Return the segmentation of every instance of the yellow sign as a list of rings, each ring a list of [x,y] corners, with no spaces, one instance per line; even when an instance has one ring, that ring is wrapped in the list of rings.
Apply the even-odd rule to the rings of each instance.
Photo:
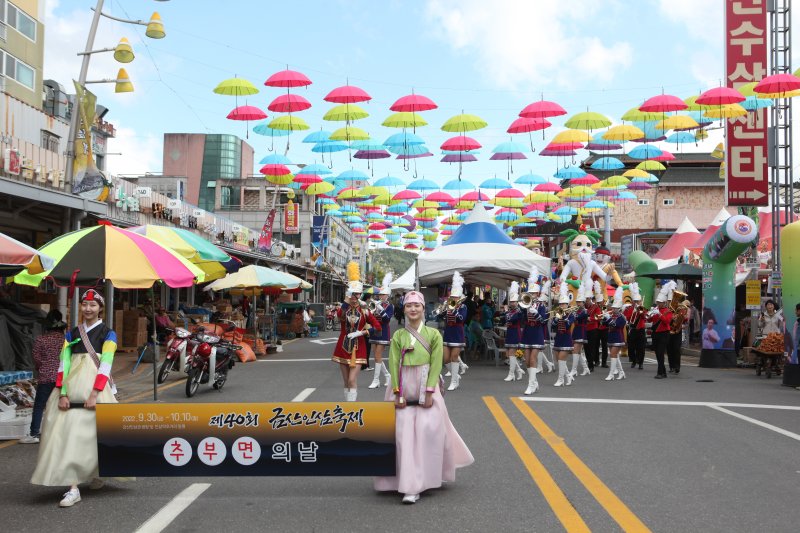
[[[746,283],[746,309],[760,309],[761,305],[761,284],[760,280],[748,280]]]

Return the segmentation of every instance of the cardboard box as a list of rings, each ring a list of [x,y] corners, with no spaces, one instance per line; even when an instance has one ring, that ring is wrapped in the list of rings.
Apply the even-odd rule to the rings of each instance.
[[[140,315],[138,310],[129,310],[127,311],[122,311],[123,318],[122,323],[127,327],[129,326],[135,330],[138,326],[138,322]]]
[[[123,315],[124,311],[120,310],[114,312],[113,328],[116,334],[118,339],[122,339],[125,330],[124,323],[124,317]]]

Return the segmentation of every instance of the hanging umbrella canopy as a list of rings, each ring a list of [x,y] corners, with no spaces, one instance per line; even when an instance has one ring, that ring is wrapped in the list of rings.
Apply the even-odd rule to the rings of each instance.
[[[415,112],[432,110],[438,107],[432,100],[422,95],[419,95],[411,93],[413,94],[399,98],[390,108],[391,111],[398,112]]]
[[[265,86],[287,88],[307,86],[313,83],[311,81],[307,76],[299,72],[287,69],[282,71],[277,72],[269,77],[264,83]]]
[[[35,275],[19,274],[15,277],[15,283],[38,286],[45,277],[51,278],[59,286],[95,287],[103,279],[110,281],[116,288],[125,289],[149,288],[157,281],[162,281],[172,288],[191,286],[195,282],[205,281],[205,273],[178,254],[146,237],[124,229],[105,224],[101,224],[62,235],[44,246],[40,251],[53,258],[56,262],[52,269]]]
[[[19,273],[26,269],[29,274],[38,274],[52,268],[54,264],[54,259],[2,233],[0,233],[0,276],[5,277],[9,277]]]
[[[654,128],[661,130],[680,129],[685,130],[699,127],[699,123],[690,116],[677,114],[668,117],[656,123]]]
[[[229,273],[238,271],[241,263],[205,239],[185,229],[153,225],[146,225],[130,228],[130,231],[147,237],[178,254],[202,270],[206,274],[205,281],[219,279]]]
[[[520,117],[512,122],[507,131],[507,132],[512,134],[525,133],[542,130],[552,126],[550,122],[543,118],[530,118]]]
[[[335,186],[333,184],[326,182],[320,182],[318,183],[314,183],[310,185],[306,188],[306,194],[311,195],[315,195],[324,194],[329,192],[335,189]]]
[[[288,130],[273,129],[269,127],[269,125],[266,121],[256,125],[252,128],[255,133],[264,136],[273,137],[271,138],[280,137],[284,137],[290,135],[292,132]]]
[[[652,145],[645,144],[636,147],[629,152],[628,156],[635,159],[653,159],[661,155],[662,151],[658,148]]]
[[[246,121],[252,121],[267,118],[267,114],[255,106],[246,105],[234,108],[226,117],[231,120]]]
[[[370,137],[367,132],[360,128],[348,126],[335,130],[330,136],[331,141],[343,141],[348,142],[358,140],[368,140]]]
[[[272,164],[291,165],[292,163],[290,159],[286,156],[282,154],[271,154],[266,156],[259,161],[260,164]]]
[[[639,108],[640,111],[649,112],[657,112],[661,113],[668,112],[685,110],[688,106],[685,102],[676,96],[665,94],[661,94],[648,99]]]
[[[735,103],[739,103],[745,100],[745,97],[740,92],[733,88],[727,87],[715,87],[700,94],[695,100],[696,104],[705,105],[711,105],[716,106]]]
[[[691,143],[696,142],[697,140],[696,136],[691,133],[683,131],[679,131],[681,132],[676,132],[668,136],[665,140],[665,142],[678,144]]]
[[[401,128],[413,128],[425,126],[429,124],[419,114],[411,112],[399,112],[391,115],[383,121],[382,125],[386,127]]]
[[[534,187],[534,191],[539,192],[552,193],[556,193],[562,191],[562,188],[558,185],[554,183],[550,182],[544,182],[546,183],[539,184]]]
[[[375,186],[384,187],[404,187],[406,184],[404,180],[391,176],[386,176],[379,179],[374,183]]]
[[[302,119],[291,115],[287,115],[276,118],[269,123],[269,127],[273,129],[293,131],[304,130],[310,129],[309,125]]]
[[[597,170],[607,170],[605,171],[621,169],[625,167],[624,163],[623,163],[618,159],[614,157],[601,157],[596,160],[591,164],[590,168]]]
[[[551,101],[547,101],[542,99],[542,100],[528,104],[519,114],[520,117],[525,118],[545,118],[566,115],[566,111],[563,107],[556,103]]]
[[[661,162],[652,160],[646,160],[637,164],[636,169],[647,171],[662,171],[666,169],[666,168]]]
[[[331,132],[321,130],[309,134],[304,137],[302,141],[304,143],[314,143],[325,142],[330,141],[330,136]]]
[[[329,102],[343,104],[349,104],[368,101],[373,98],[362,89],[356,86],[344,85],[333,90],[324,97],[324,100]]]
[[[572,178],[568,181],[570,186],[581,185],[585,186],[588,185],[592,185],[601,181],[597,177],[591,174],[587,174],[580,177]]]
[[[296,276],[267,267],[252,265],[240,268],[238,272],[230,274],[225,277],[214,282],[207,286],[204,290],[212,290],[216,291],[237,288],[243,289],[257,287],[283,287],[288,289],[305,288],[310,287],[310,284]]]
[[[425,143],[424,139],[418,135],[410,132],[401,132],[392,135],[386,139],[383,144],[386,146],[391,148],[396,147],[402,147],[409,146],[424,145]]]
[[[481,144],[473,138],[465,136],[457,136],[447,140],[439,147],[443,150],[460,151],[466,151],[481,149]]]
[[[441,130],[448,132],[460,132],[462,133],[477,130],[486,127],[488,123],[476,115],[466,114],[461,114],[454,116],[449,119],[442,125]]]
[[[628,110],[621,118],[621,119],[625,121],[638,122],[646,122],[660,120],[663,118],[662,113],[645,112],[636,107],[635,107]]]
[[[729,119],[744,116],[747,114],[747,110],[738,104],[728,104],[716,107],[712,107],[706,110],[703,115],[707,117],[719,119]]]
[[[304,111],[312,107],[311,103],[305,98],[299,95],[293,94],[285,94],[277,97],[269,104],[268,109],[274,112],[287,113]]]
[[[349,149],[347,143],[338,141],[323,141],[315,144],[312,148],[312,152],[319,153],[330,153],[342,151]]]
[[[578,113],[569,118],[565,123],[565,127],[582,130],[591,130],[604,128],[610,126],[612,122],[608,117],[599,113],[586,111],[586,112]]]
[[[515,181],[516,184],[525,185],[536,185],[548,182],[544,177],[534,174],[530,173],[518,177]]]
[[[308,174],[323,175],[332,174],[332,171],[324,165],[316,164],[312,164],[306,165],[297,173],[299,174]]]
[[[343,104],[334,107],[328,110],[323,117],[323,120],[330,121],[350,121],[359,120],[368,117],[369,113],[359,106],[352,104]]]
[[[783,94],[800,89],[800,78],[792,74],[784,73],[767,76],[760,80],[753,88],[754,93],[759,95],[772,94]]]
[[[519,153],[529,151],[524,145],[514,142],[504,142],[497,145],[492,151],[492,152],[496,154],[501,153]]]
[[[587,174],[584,170],[577,166],[569,166],[562,168],[559,168],[553,176],[561,180],[567,179],[578,178],[585,176]]]
[[[282,164],[265,164],[260,168],[259,172],[262,174],[272,176],[283,176],[291,173],[290,169],[286,166]]]
[[[223,95],[234,96],[246,96],[256,94],[260,91],[252,83],[247,80],[239,78],[232,78],[223,81],[218,84],[213,91],[214,93]]]
[[[611,127],[604,133],[602,137],[607,140],[616,141],[621,141],[625,142],[644,137],[645,133],[635,125],[624,124]]]

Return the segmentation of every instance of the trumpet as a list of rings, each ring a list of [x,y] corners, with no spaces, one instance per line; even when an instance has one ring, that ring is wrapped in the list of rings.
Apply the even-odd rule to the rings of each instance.
[[[535,301],[532,293],[527,292],[522,295],[520,300],[518,304],[521,309],[527,309],[534,305]]]
[[[579,310],[579,306],[570,306],[565,309],[557,308],[555,312],[554,316],[556,320],[560,320],[569,315],[575,313]]]
[[[368,308],[371,313],[375,315],[382,315],[384,312],[384,307],[382,302],[371,300],[368,304]]]

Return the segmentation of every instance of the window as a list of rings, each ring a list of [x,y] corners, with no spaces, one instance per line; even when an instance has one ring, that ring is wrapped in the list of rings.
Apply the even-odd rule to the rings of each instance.
[[[36,21],[21,10],[12,4],[7,2],[0,2],[0,15],[5,14],[5,21],[7,25],[15,29],[33,41],[36,42]],[[5,13],[2,12],[5,7]]]
[[[41,147],[49,151],[59,153],[60,137],[50,132],[45,130],[41,130]]]
[[[5,76],[15,80],[26,87],[32,90],[34,89],[34,70],[29,66],[14,57],[6,52],[5,55],[5,59],[3,62]]]
[[[646,206],[650,205],[650,200],[648,199],[644,198],[642,199],[638,199],[637,202],[639,206]]]
[[[663,199],[663,205],[666,206],[671,206],[675,205],[675,200],[673,199]]]

